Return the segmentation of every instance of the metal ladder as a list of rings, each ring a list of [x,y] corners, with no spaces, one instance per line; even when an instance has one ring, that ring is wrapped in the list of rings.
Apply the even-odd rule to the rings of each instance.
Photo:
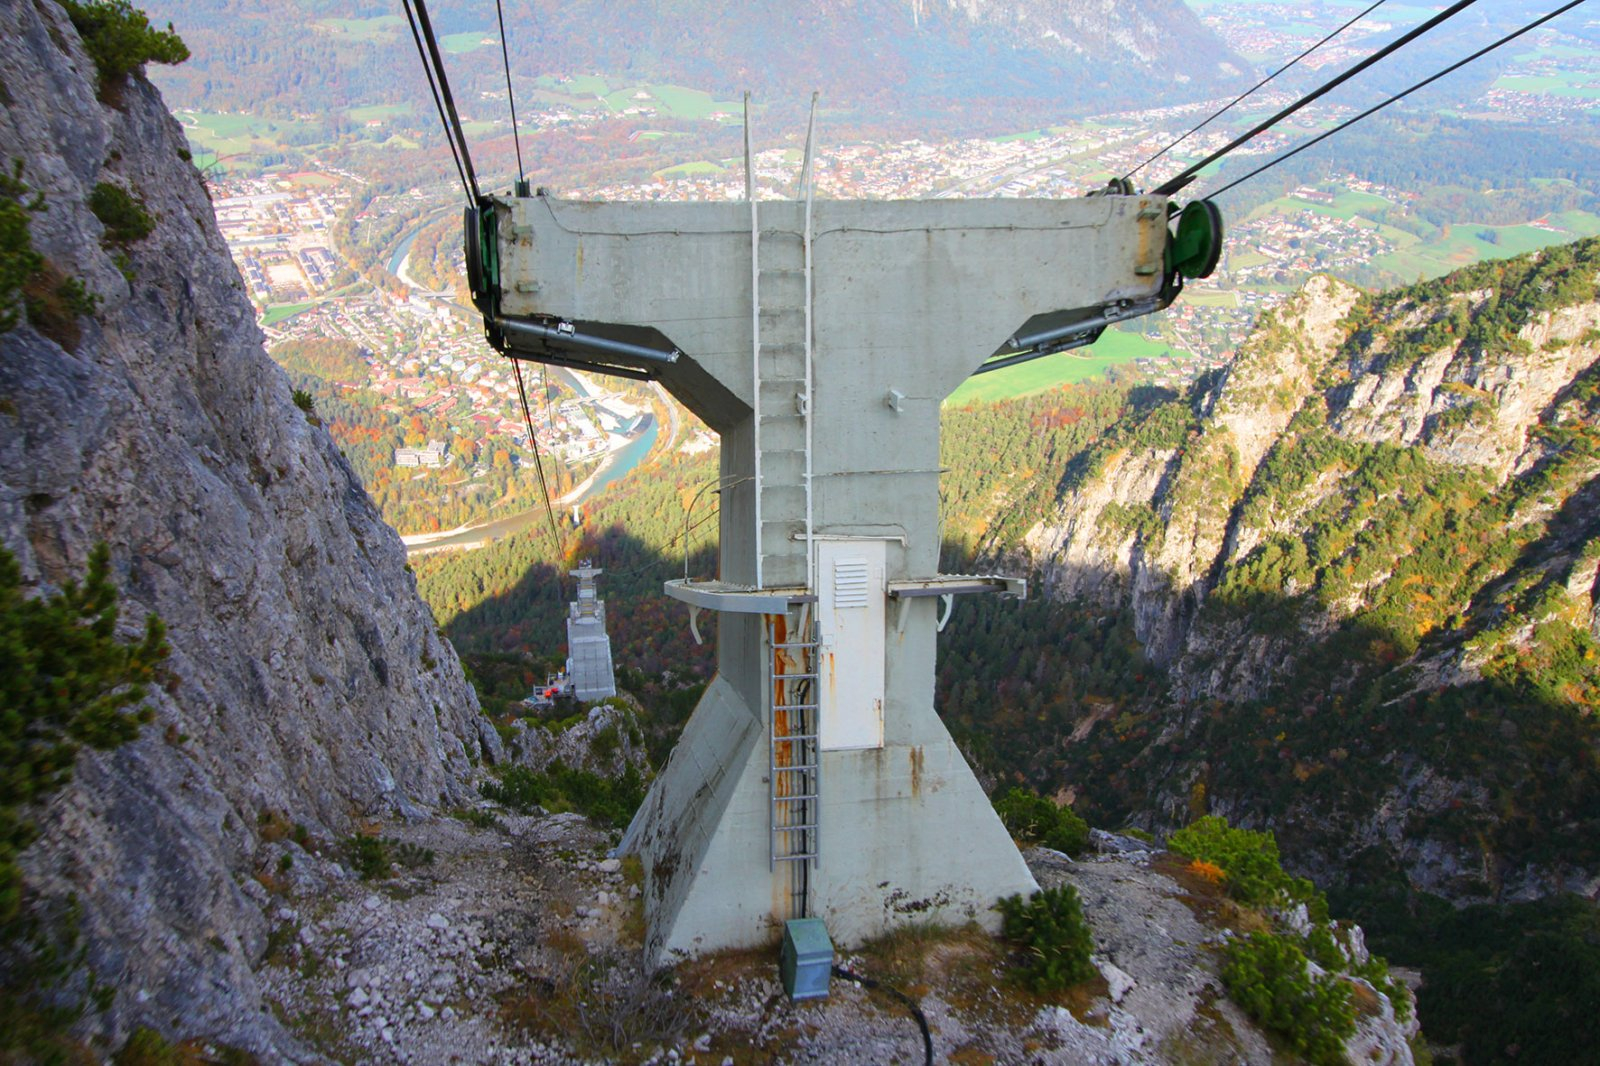
[[[788,618],[783,615],[769,615],[766,627],[770,653],[766,658],[765,691],[768,695],[769,755],[770,868],[776,872],[779,863],[817,864],[820,852],[820,782],[819,705],[817,701],[819,636],[815,621],[801,621],[798,639],[788,639]]]

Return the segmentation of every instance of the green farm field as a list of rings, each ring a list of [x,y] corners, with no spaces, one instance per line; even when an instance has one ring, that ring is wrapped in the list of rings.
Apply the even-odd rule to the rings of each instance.
[[[438,40],[445,53],[461,54],[497,43],[497,39],[493,33],[485,30],[475,30],[445,35]]]
[[[727,169],[716,163],[705,160],[697,160],[665,168],[655,173],[655,177],[663,179],[701,175],[714,175],[724,173]]]
[[[1541,248],[1600,234],[1600,216],[1584,211],[1569,211],[1550,216],[1546,221],[1554,229],[1531,225],[1489,226],[1465,222],[1456,224],[1426,241],[1404,233],[1412,242],[1374,260],[1374,265],[1406,281],[1436,277],[1482,260],[1507,258]],[[1485,239],[1485,234],[1493,234],[1494,240]]]
[[[287,142],[287,136],[298,124],[293,120],[270,119],[254,115],[186,111],[176,114],[195,152],[197,166],[205,166],[220,159],[280,148]]]
[[[1112,369],[1129,366],[1136,358],[1170,356],[1187,358],[1187,354],[1166,344],[1135,334],[1109,329],[1092,347],[1041,358],[1009,368],[970,378],[945,400],[946,406],[959,406],[971,403],[990,403],[1029,395],[1062,385],[1099,379]]]
[[[1506,75],[1496,79],[1495,88],[1511,91],[1593,100],[1600,100],[1600,78],[1591,73],[1574,71],[1543,75]]]
[[[315,306],[315,302],[302,302],[304,303],[270,305],[261,313],[260,324],[265,327],[274,325],[293,317]]]

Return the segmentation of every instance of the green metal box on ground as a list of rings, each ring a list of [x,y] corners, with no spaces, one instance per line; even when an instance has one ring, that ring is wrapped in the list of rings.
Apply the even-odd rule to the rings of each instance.
[[[782,981],[785,991],[793,1001],[827,996],[833,956],[832,945],[823,920],[818,918],[788,920],[785,924],[780,963]]]

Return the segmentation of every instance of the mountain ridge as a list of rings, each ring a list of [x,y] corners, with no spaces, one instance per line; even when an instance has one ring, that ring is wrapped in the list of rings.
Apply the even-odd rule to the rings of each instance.
[[[786,116],[797,114],[815,89],[829,111],[895,124],[909,116],[931,127],[992,125],[996,109],[1008,120],[1046,122],[1066,112],[1150,105],[1153,87],[1189,100],[1234,87],[1248,69],[1180,0],[1031,0],[1006,6],[965,0],[816,0],[806,5],[738,4],[725,0],[625,0],[619,3],[516,0],[505,7],[506,39],[514,78],[596,74],[686,85],[731,96],[747,89]],[[216,18],[168,0],[147,4],[152,19],[174,21],[197,54],[184,68],[159,72],[157,80],[174,106],[315,111],[328,102],[313,94],[313,84],[337,87],[343,105],[408,102],[425,119],[427,90],[403,24],[375,26],[365,36],[306,33],[297,19],[268,17],[280,6],[267,0],[235,0]],[[506,88],[499,58],[488,49],[446,58],[457,98],[468,108],[483,93],[498,99]],[[439,34],[480,31],[497,38],[491,19],[445,8],[434,14]],[[291,55],[298,70],[320,70],[317,80],[278,88],[277,57]],[[392,15],[390,8],[368,4],[355,14]],[[804,52],[792,47],[797,36],[814,41]],[[523,82],[516,90],[524,100],[532,87]]]
[[[1463,900],[1537,897],[1575,884],[1585,896],[1600,891],[1600,855],[1583,842],[1600,823],[1594,708],[1599,450],[1595,449],[1595,384],[1600,375],[1600,242],[1586,241],[1376,296],[1321,278],[1267,317],[1233,363],[1180,398],[1153,406],[1091,448],[1053,514],[1029,529],[1022,546],[1051,596],[1129,612],[1140,643],[1171,680],[1171,703],[1146,712],[1140,741],[1089,743],[1071,775],[1106,802],[1108,791],[1084,776],[1083,754],[1113,750],[1139,767],[1109,807],[1126,812],[1142,786],[1158,797],[1165,818],[1182,818],[1198,781],[1206,802],[1240,820],[1277,826],[1290,852],[1324,878],[1348,879],[1350,855],[1373,843],[1400,860],[1413,884]],[[1492,734],[1505,764],[1547,782],[1563,755],[1568,769],[1544,789],[1479,763]],[[1223,734],[1248,741],[1278,735],[1254,756],[1280,765],[1252,782],[1249,758],[1230,753]],[[1387,732],[1388,740],[1360,737],[1367,725]],[[1349,810],[1328,811],[1330,795]]]

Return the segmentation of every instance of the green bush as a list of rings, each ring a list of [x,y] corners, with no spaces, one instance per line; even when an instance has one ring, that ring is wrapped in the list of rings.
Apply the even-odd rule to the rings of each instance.
[[[19,567],[11,554],[0,548],[0,929],[16,917],[21,902],[21,877],[15,858],[33,839],[35,829],[23,816],[22,809],[62,787],[71,777],[76,754],[83,745],[106,750],[132,739],[151,713],[141,705],[158,664],[169,654],[161,621],[148,615],[141,641],[123,644],[115,638],[119,613],[116,590],[110,579],[109,551],[103,543],[92,550],[83,584],[68,580],[57,595],[25,597]]]
[[[307,390],[293,389],[291,396],[293,404],[308,415],[315,414],[315,403],[314,398]]]
[[[505,767],[498,781],[487,782],[480,786],[481,795],[520,813],[529,813],[538,807],[552,813],[576,811],[600,823],[620,828],[628,823],[645,797],[645,781],[637,769],[630,764],[618,778],[604,778],[587,771],[570,769],[557,759],[542,773],[520,766]]]
[[[178,64],[189,58],[189,50],[169,22],[166,31],[154,29],[145,14],[132,6],[127,0],[61,0],[99,74],[100,92],[103,99],[131,73],[147,63]]]
[[[15,159],[13,174],[0,173],[0,334],[14,328],[19,320],[18,309],[25,286],[43,267],[43,257],[32,247],[29,214],[44,210],[43,200],[38,195],[24,202],[30,190],[21,179],[23,164],[22,159]]]
[[[101,182],[96,184],[88,200],[88,206],[105,228],[103,243],[126,245],[142,239],[152,231],[154,223],[141,201],[118,184]]]
[[[388,842],[380,838],[356,833],[342,842],[341,849],[347,863],[364,881],[387,878],[391,872]]]
[[[1222,978],[1232,998],[1260,1025],[1283,1036],[1294,1050],[1316,1066],[1345,1066],[1344,1044],[1356,1030],[1349,984],[1329,975],[1311,977],[1305,954],[1285,937],[1269,933],[1253,933],[1249,938],[1232,941],[1226,949]]]
[[[1060,807],[1053,801],[1029,789],[1013,787],[993,804],[1007,830],[1017,840],[1027,845],[1037,844],[1072,855],[1080,854],[1088,844],[1089,827],[1070,807]]]
[[[1189,858],[1213,864],[1224,872],[1229,895],[1243,904],[1254,906],[1277,905],[1305,902],[1316,920],[1326,920],[1326,903],[1309,881],[1292,877],[1282,870],[1275,838],[1270,831],[1260,832],[1229,827],[1225,819],[1217,816],[1205,816],[1173,834],[1168,841],[1169,850]]]
[[[396,863],[412,869],[433,863],[436,857],[433,851],[422,846],[389,838],[355,834],[342,842],[341,849],[348,864],[358,873],[362,880],[374,880],[386,878],[392,873],[392,865]]]
[[[145,1027],[139,1027],[134,1030],[124,1045],[112,1058],[113,1066],[179,1066],[183,1060],[176,1048],[156,1031]]]
[[[1020,980],[1037,993],[1058,992],[1092,978],[1097,972],[1090,958],[1093,948],[1092,937],[1074,886],[1066,885],[1035,892],[1026,902],[1019,894],[1001,900],[996,906],[1003,918],[1002,937],[1025,950],[1026,960],[1019,970]]]

